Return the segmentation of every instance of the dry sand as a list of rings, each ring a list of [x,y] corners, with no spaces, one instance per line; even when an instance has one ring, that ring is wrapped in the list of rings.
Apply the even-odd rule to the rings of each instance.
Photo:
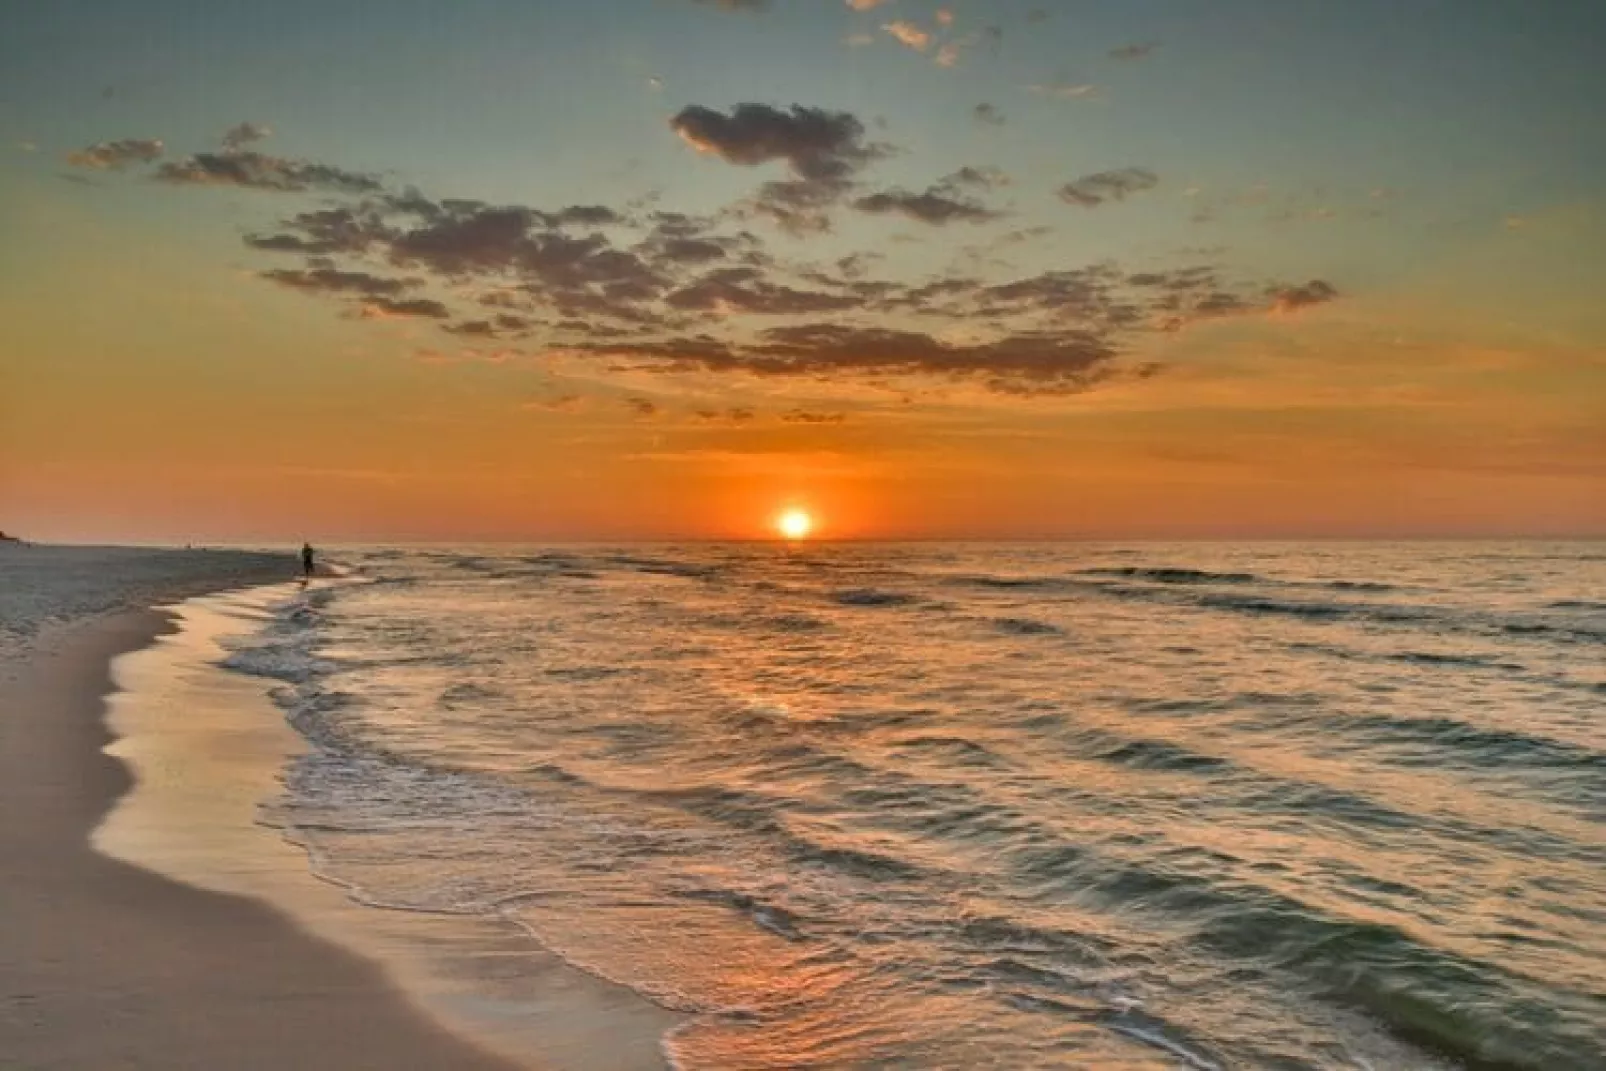
[[[111,658],[146,644],[168,627],[166,615],[134,608],[228,586],[283,580],[294,571],[289,557],[198,552],[0,546],[0,861],[0,1066],[24,1068],[279,1069],[489,1069],[509,1066],[461,1041],[416,1012],[375,966],[299,930],[256,901],[201,891],[93,852],[88,836],[131,780],[122,764],[100,752],[110,739],[102,721]]]

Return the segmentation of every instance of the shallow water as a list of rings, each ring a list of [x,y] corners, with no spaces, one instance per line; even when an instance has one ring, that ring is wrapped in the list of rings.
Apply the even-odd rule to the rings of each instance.
[[[685,1068],[832,1066],[1377,1067],[1601,1068],[1606,1035],[1606,547],[1591,544],[1149,545],[731,545],[365,550],[343,556],[367,582],[312,590],[227,659],[230,668],[275,678],[289,719],[315,746],[292,765],[272,818],[310,850],[315,866],[378,904],[512,920],[561,957],[692,1016],[665,1044]]]

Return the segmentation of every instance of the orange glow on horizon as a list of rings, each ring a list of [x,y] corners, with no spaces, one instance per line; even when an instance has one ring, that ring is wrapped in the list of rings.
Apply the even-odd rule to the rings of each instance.
[[[783,538],[793,541],[803,540],[809,537],[815,526],[814,520],[809,513],[801,509],[793,508],[785,511],[776,518],[775,527]]]

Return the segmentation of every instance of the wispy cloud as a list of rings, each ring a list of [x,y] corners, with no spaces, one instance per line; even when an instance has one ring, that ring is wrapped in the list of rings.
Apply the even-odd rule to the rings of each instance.
[[[972,112],[973,118],[979,123],[995,126],[1002,126],[1006,124],[1006,118],[1001,109],[990,103],[984,102],[976,105]]]
[[[906,47],[922,52],[926,51],[931,43],[931,34],[909,20],[894,20],[883,25],[883,30]]]
[[[1158,43],[1152,42],[1130,44],[1113,49],[1107,53],[1109,58],[1121,61],[1131,61],[1146,58],[1159,48]]]
[[[1126,168],[1091,174],[1065,184],[1058,189],[1057,194],[1063,201],[1083,207],[1092,208],[1110,201],[1121,201],[1130,195],[1150,189],[1158,184],[1159,179],[1153,172],[1142,168]]]
[[[1038,95],[1061,99],[1087,99],[1097,95],[1098,87],[1091,83],[1049,83],[1045,84],[1034,84],[1027,87],[1028,91]]]
[[[102,142],[68,154],[65,159],[70,165],[92,170],[121,170],[133,164],[153,162],[161,157],[165,151],[163,142],[158,139],[123,139],[114,141]]]

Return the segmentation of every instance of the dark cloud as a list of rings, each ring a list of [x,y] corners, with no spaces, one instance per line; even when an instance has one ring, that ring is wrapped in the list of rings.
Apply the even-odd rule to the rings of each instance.
[[[389,233],[381,217],[370,211],[345,207],[337,207],[299,213],[283,221],[284,232],[272,235],[247,235],[245,240],[248,245],[261,250],[322,255],[341,253],[359,254],[387,238]]]
[[[780,418],[783,422],[805,424],[832,424],[841,423],[846,420],[846,415],[838,412],[818,412],[795,409],[781,414]]]
[[[655,416],[659,411],[659,406],[650,400],[642,397],[629,397],[624,400],[627,407],[636,415],[643,418],[649,418]]]
[[[796,315],[848,310],[862,304],[857,297],[800,290],[766,280],[757,268],[733,268],[712,272],[688,286],[668,294],[664,303],[677,310],[726,313],[737,312],[771,315]]]
[[[974,120],[985,125],[1002,126],[1006,124],[1006,118],[1001,109],[990,103],[984,102],[976,105],[972,113]]]
[[[230,186],[284,192],[301,192],[315,189],[344,193],[367,193],[380,191],[381,183],[377,177],[324,164],[281,158],[247,150],[221,153],[197,153],[182,161],[164,164],[157,169],[155,176],[160,181],[179,185]]]
[[[1338,297],[1338,290],[1331,283],[1321,280],[1313,280],[1302,285],[1271,288],[1268,293],[1273,300],[1276,309],[1280,311],[1292,311],[1332,301]]]
[[[152,162],[164,154],[164,143],[158,139],[122,139],[101,143],[67,154],[66,161],[73,166],[94,170],[121,170],[131,164]]]
[[[877,193],[856,200],[852,205],[860,211],[872,214],[896,213],[919,222],[934,225],[941,225],[953,222],[983,223],[1000,218],[1004,213],[989,208],[974,199],[957,197],[934,187],[919,193],[897,189]]]
[[[769,218],[794,236],[830,230],[829,210],[851,191],[857,171],[888,153],[887,147],[867,142],[865,125],[853,114],[796,105],[785,108],[745,102],[734,107],[729,114],[697,105],[685,107],[670,120],[671,128],[690,146],[739,166],[753,166],[779,161],[787,164],[794,178],[764,183],[753,200],[751,210]]]
[[[852,114],[796,105],[783,109],[763,104],[739,103],[728,115],[696,104],[683,109],[669,121],[673,130],[698,151],[717,155],[727,162],[749,167],[777,160],[785,160],[800,179],[842,179],[886,153],[884,149],[864,142],[866,131],[862,122]]]
[[[724,423],[737,424],[748,423],[755,419],[756,415],[752,409],[739,407],[733,407],[722,410],[714,409],[701,409],[694,411],[693,415],[700,420],[712,423]]]
[[[1129,61],[1143,59],[1150,55],[1159,47],[1158,43],[1150,42],[1130,44],[1113,49],[1108,54],[1109,58],[1122,61]]]
[[[365,318],[410,317],[445,319],[450,317],[451,311],[440,301],[425,298],[399,299],[377,297],[364,301],[362,312]]]
[[[238,151],[253,143],[264,140],[272,135],[271,128],[263,124],[248,122],[243,122],[227,130],[221,140],[226,149],[230,151]]]
[[[304,269],[278,269],[261,272],[262,277],[285,287],[311,293],[358,294],[367,297],[397,295],[420,284],[417,280],[391,278],[378,276],[366,272],[340,270],[327,263],[314,265]]]
[[[741,347],[705,336],[662,343],[581,347],[608,356],[667,363],[672,368],[741,371],[763,376],[801,376],[821,378],[844,375],[903,375],[979,381],[990,388],[1013,382],[1019,391],[1035,393],[1071,393],[1113,376],[1117,352],[1098,336],[1085,332],[1028,332],[977,343],[946,342],[921,332],[826,323],[816,323],[773,328],[760,333],[757,341]]]
[[[1082,390],[1115,376],[1152,374],[1127,356],[1158,334],[1219,318],[1294,311],[1337,299],[1331,283],[1231,279],[1209,264],[1128,272],[1109,262],[1008,277],[1008,263],[975,255],[944,272],[912,279],[876,278],[879,253],[842,250],[820,263],[781,257],[741,221],[761,215],[798,234],[825,229],[841,207],[903,216],[930,225],[994,220],[1004,213],[993,203],[1009,178],[992,167],[962,167],[922,191],[865,189],[859,172],[887,150],[867,143],[864,125],[847,113],[741,104],[729,114],[688,107],[675,118],[676,128],[689,143],[740,166],[779,162],[786,169],[738,206],[700,215],[661,210],[650,197],[624,206],[584,205],[550,208],[435,197],[334,166],[268,156],[248,149],[198,154],[152,172],[174,186],[229,185],[317,195],[325,203],[306,206],[244,240],[255,251],[305,256],[300,266],[262,272],[265,279],[290,290],[340,299],[364,318],[418,317],[440,321],[443,331],[469,339],[532,338],[531,347],[607,361],[606,367],[883,381],[904,376],[964,381],[1011,394],[1063,393]],[[1059,192],[1070,203],[1093,206],[1147,189],[1158,181],[1152,173],[1134,168],[1085,176]],[[149,151],[117,149],[97,146],[100,170],[116,170],[116,161],[152,162]],[[1042,236],[1043,228],[984,234],[982,252]]]
[[[496,338],[498,333],[495,327],[489,320],[474,320],[444,325],[441,330],[454,334],[471,337],[486,338]]]
[[[1059,197],[1066,202],[1084,207],[1096,207],[1108,201],[1120,201],[1132,194],[1150,189],[1158,184],[1159,179],[1153,172],[1142,168],[1126,168],[1088,175],[1066,184],[1057,191]]]
[[[967,166],[945,177],[926,190],[918,193],[900,189],[885,191],[859,198],[852,205],[860,211],[873,214],[899,214],[918,222],[934,225],[942,225],[952,222],[984,223],[1000,218],[1006,213],[990,208],[966,190],[989,190],[1007,183],[1007,178],[998,169]]]

